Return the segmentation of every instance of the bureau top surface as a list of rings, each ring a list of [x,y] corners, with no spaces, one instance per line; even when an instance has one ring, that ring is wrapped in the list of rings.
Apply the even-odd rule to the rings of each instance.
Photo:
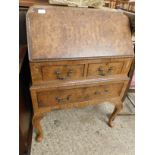
[[[94,57],[117,56],[133,56],[133,51],[131,37],[130,27],[129,20],[127,16],[119,12],[114,12],[105,10],[85,8],[66,7],[56,6],[33,6],[28,10],[27,17],[27,36],[28,40],[29,60],[32,61],[40,60],[59,59],[89,58]]]

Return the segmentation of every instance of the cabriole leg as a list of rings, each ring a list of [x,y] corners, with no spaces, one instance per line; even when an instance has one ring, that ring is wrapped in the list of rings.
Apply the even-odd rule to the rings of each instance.
[[[41,142],[43,138],[43,132],[42,128],[40,124],[40,120],[42,119],[43,115],[34,115],[33,118],[32,122],[33,124],[34,129],[35,128],[37,132],[36,139],[38,142]]]
[[[115,105],[115,106],[114,110],[109,119],[108,125],[111,127],[113,127],[113,124],[112,124],[118,113],[120,113],[120,112],[123,108],[123,104],[121,100],[118,100]]]

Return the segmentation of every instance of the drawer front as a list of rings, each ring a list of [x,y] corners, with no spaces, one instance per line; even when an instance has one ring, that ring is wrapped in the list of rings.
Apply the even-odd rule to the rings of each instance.
[[[88,72],[87,76],[94,77],[98,77],[96,76],[103,77],[108,75],[121,74],[123,69],[124,63],[124,61],[120,61],[122,62],[115,62],[99,63],[95,63],[89,64],[88,68]]]
[[[97,58],[99,59],[81,60],[70,60],[56,61],[46,62],[30,63],[32,80],[33,84],[42,84],[48,82],[63,82],[71,80],[80,80],[94,78],[100,78],[108,75],[112,75],[123,74],[127,75],[129,71],[132,62],[132,58]]]
[[[75,65],[69,64],[61,64],[60,62],[60,66],[58,63],[31,63],[30,65],[31,69],[31,73],[32,79],[33,84],[37,84],[46,82],[51,81],[58,81],[73,80],[79,79],[83,78],[84,74],[84,64],[73,64]]]
[[[43,66],[42,69],[42,77],[44,81],[57,80],[72,80],[77,79],[83,77],[84,71],[84,66],[82,65],[69,66],[65,65],[66,66],[61,66],[57,65],[59,66]]]
[[[123,87],[124,83],[114,83],[112,84],[103,84],[95,86],[87,86],[78,88],[66,89],[49,90],[37,92],[37,96],[38,104],[39,107],[48,106],[57,106],[59,105],[73,103],[87,101],[95,99],[109,98],[116,97],[120,96],[121,91]]]

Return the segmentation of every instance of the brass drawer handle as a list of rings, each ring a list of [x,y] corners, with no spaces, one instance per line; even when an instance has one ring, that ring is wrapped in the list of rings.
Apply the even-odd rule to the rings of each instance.
[[[113,69],[111,66],[108,70],[108,72],[111,72]]]
[[[101,67],[99,67],[98,70],[99,73],[98,74],[102,76],[105,76],[104,69]]]
[[[66,102],[70,100],[71,96],[72,95],[68,95],[66,98],[62,98],[57,96],[56,98],[55,98],[58,103],[62,103],[61,104]]]
[[[70,77],[71,77],[71,76],[73,72],[73,70],[72,69],[68,70],[68,71],[66,76],[62,76],[60,71],[58,70],[55,71],[55,72],[57,79],[62,80],[64,80]]]
[[[55,70],[56,77],[57,75],[57,79],[62,80],[64,80],[66,78],[61,76],[61,72],[57,70],[56,72]]]

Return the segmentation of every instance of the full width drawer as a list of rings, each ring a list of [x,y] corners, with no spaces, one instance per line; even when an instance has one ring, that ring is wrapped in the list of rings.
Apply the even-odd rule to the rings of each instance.
[[[57,106],[65,104],[81,102],[86,101],[97,99],[108,98],[116,97],[120,96],[120,94],[124,84],[123,82],[119,82],[121,83],[103,84],[92,86],[83,86],[76,88],[71,88],[60,89],[62,88],[56,89],[50,89],[45,91],[41,91],[37,92],[37,97],[38,105],[39,107],[50,106]]]

